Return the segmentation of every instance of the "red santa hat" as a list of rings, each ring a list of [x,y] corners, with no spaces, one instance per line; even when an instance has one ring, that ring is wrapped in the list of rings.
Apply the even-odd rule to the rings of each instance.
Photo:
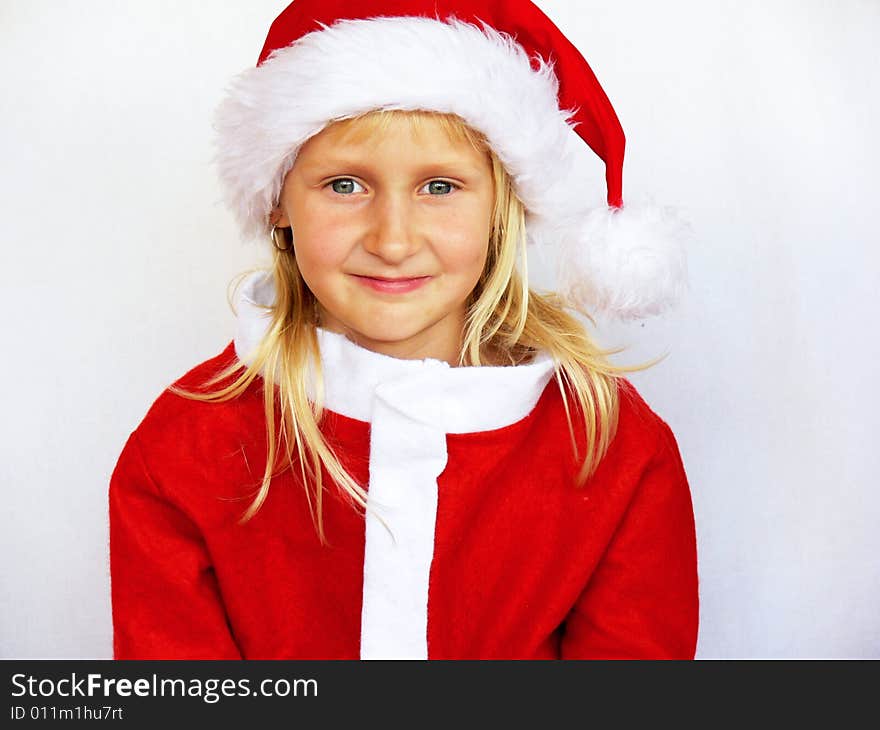
[[[273,22],[257,64],[234,80],[216,115],[217,162],[226,197],[247,236],[270,231],[269,214],[276,205],[284,178],[302,144],[335,120],[354,117],[378,109],[427,110],[455,114],[484,135],[512,178],[514,189],[525,206],[527,236],[531,243],[557,248],[560,292],[573,304],[591,311],[632,319],[657,314],[675,302],[685,279],[680,223],[664,209],[623,207],[622,178],[625,137],[612,105],[583,56],[539,8],[527,0],[295,0]],[[606,163],[607,203],[594,208],[584,199],[575,160],[584,141]]]

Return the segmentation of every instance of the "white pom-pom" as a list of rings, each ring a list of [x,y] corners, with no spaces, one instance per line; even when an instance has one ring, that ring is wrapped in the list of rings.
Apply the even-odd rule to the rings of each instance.
[[[590,212],[582,222],[576,236],[567,236],[558,257],[558,281],[560,292],[571,304],[591,314],[603,315],[624,320],[639,319],[659,314],[670,308],[679,300],[687,280],[684,244],[690,236],[690,227],[672,209],[651,205],[628,205],[621,209],[604,207]]]

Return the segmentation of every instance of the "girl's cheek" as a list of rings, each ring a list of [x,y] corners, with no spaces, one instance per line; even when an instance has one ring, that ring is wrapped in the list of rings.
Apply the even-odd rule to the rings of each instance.
[[[328,235],[307,237],[303,240],[298,238],[296,247],[297,257],[312,268],[321,268],[328,269],[339,265],[345,259],[345,249],[338,236]]]
[[[489,227],[480,222],[464,225],[459,221],[457,225],[449,224],[438,229],[435,233],[435,239],[438,243],[439,249],[450,263],[456,263],[463,266],[483,260],[487,254],[489,242]]]
[[[295,236],[297,256],[302,262],[302,268],[307,268],[316,273],[329,273],[340,270],[344,267],[350,256],[353,249],[357,246],[358,236],[357,232],[346,226],[334,226],[326,223],[319,229],[313,229],[300,236]]]

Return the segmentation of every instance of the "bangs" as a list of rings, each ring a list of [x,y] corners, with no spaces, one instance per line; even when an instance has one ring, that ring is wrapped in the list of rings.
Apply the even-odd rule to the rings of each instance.
[[[356,143],[366,141],[385,132],[392,121],[399,119],[407,119],[414,135],[421,134],[428,120],[437,122],[452,143],[467,143],[478,152],[490,152],[490,148],[485,136],[468,125],[458,115],[424,110],[378,109],[359,116],[334,121],[330,125],[342,132],[342,140]]]

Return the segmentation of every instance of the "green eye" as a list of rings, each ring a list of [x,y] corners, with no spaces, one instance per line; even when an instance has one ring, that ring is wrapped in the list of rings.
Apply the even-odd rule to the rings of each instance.
[[[331,182],[330,185],[333,191],[342,195],[348,195],[358,191],[357,188],[364,189],[356,181],[350,178],[341,178]]]
[[[436,195],[444,195],[449,194],[456,187],[451,183],[439,180],[428,182],[427,187],[429,194]]]

